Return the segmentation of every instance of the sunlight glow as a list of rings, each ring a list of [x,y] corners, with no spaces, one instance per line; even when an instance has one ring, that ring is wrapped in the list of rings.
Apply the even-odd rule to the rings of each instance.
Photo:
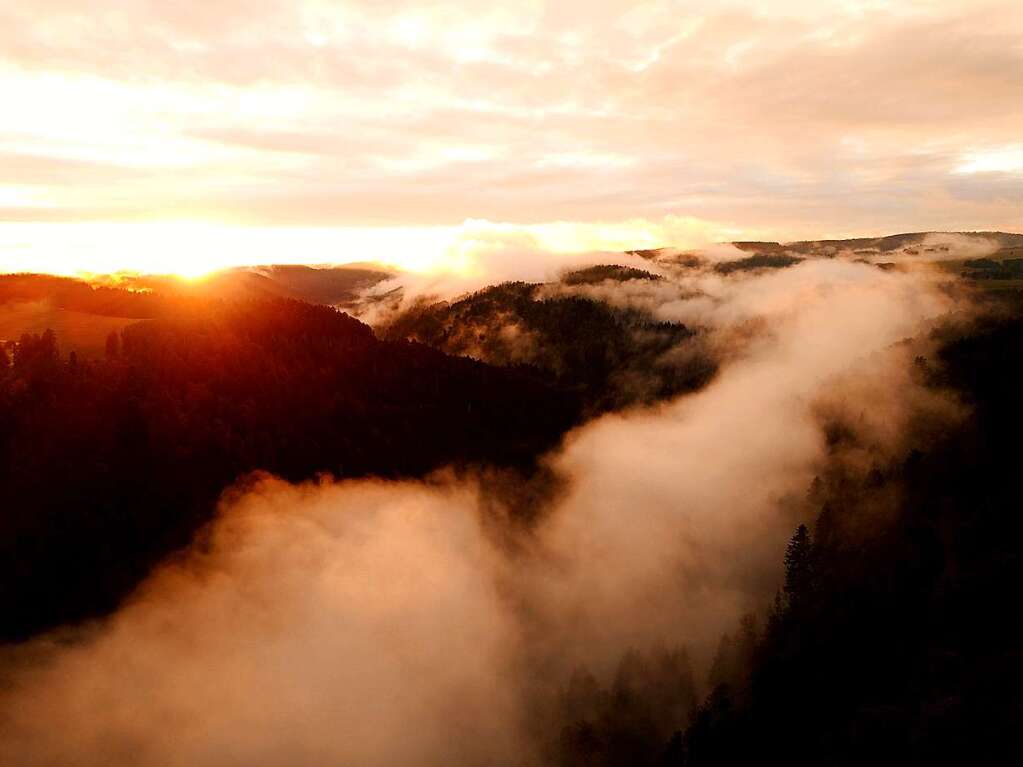
[[[733,236],[735,231],[701,220],[668,216],[658,222],[639,219],[622,222],[584,224],[568,222],[516,225],[470,219],[457,226],[415,227],[253,227],[189,221],[82,223],[8,223],[0,226],[0,272],[43,272],[63,275],[114,274],[121,272],[174,275],[192,279],[231,267],[276,264],[340,264],[367,261],[415,273],[443,273],[467,276],[480,269],[479,254],[499,250],[508,253],[617,251],[673,245],[691,247]]]
[[[441,255],[451,235],[439,228],[341,229],[306,227],[245,227],[196,222],[159,222],[135,223],[86,223],[64,224],[21,223],[0,226],[0,271],[28,271],[70,275],[127,272],[174,275],[192,279],[227,268],[250,265],[295,263],[326,264],[372,261],[411,271],[428,271]]]

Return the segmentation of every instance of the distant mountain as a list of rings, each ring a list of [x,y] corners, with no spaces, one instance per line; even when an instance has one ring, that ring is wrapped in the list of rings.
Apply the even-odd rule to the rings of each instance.
[[[670,248],[628,251],[629,255],[638,256],[656,264],[675,268],[684,267],[696,269],[709,267],[722,274],[764,269],[778,269],[795,265],[808,258],[848,258],[867,261],[886,268],[904,259],[944,262],[950,269],[959,266],[954,262],[965,262],[984,257],[1000,263],[1023,257],[1023,234],[999,232],[932,232],[904,233],[881,237],[782,242],[768,241],[737,241],[726,243],[747,256],[721,260],[719,256],[712,259],[701,249],[686,251]],[[964,272],[964,276],[980,279],[991,279],[994,275],[988,271]],[[999,279],[1006,279],[1015,274],[1011,266],[1000,272]]]
[[[134,290],[143,289],[168,294],[196,295],[211,298],[241,299],[246,298],[286,298],[320,304],[344,306],[357,299],[362,292],[380,282],[393,276],[393,272],[371,265],[309,266],[302,265],[269,265],[228,269],[195,281],[163,276],[143,276],[122,278],[118,284]]]
[[[356,302],[364,291],[394,274],[368,265],[321,267],[275,265],[227,270],[196,281],[168,276],[118,275],[90,283],[79,279],[37,274],[0,275],[0,341],[16,340],[24,333],[39,333],[48,328],[53,330],[62,349],[90,359],[101,357],[108,332],[122,329],[129,321],[176,316],[189,311],[202,311],[211,300],[265,300],[282,298],[346,308]]]
[[[94,285],[79,279],[42,274],[0,274],[0,305],[16,303],[45,301],[57,308],[76,311],[99,316],[133,319],[148,319],[168,313],[181,303],[183,297],[173,293],[166,295],[154,293],[132,283],[123,286],[107,285]]]
[[[953,246],[947,242],[940,242],[944,238],[960,238],[966,243],[981,245],[989,242],[997,250],[1008,248],[1023,248],[1023,234],[996,232],[932,232],[905,233],[873,238],[857,238],[785,242],[749,242],[737,241],[730,244],[744,251],[761,255],[774,254],[797,254],[809,256],[830,256],[840,253],[867,253],[890,254],[900,251],[917,250],[909,255],[931,254],[938,255],[949,252]]]
[[[662,322],[638,310],[617,308],[599,299],[560,291],[558,286],[517,282],[493,286],[453,301],[413,306],[377,330],[386,339],[413,339],[451,354],[473,357],[499,366],[526,366],[557,387],[579,394],[591,414],[639,403],[648,403],[698,388],[711,378],[717,366],[703,349],[702,336],[680,323]],[[642,270],[603,265],[571,273],[563,278],[562,287],[593,285],[600,277],[616,283],[633,279],[652,281],[659,278]]]
[[[346,304],[358,298],[362,291],[394,276],[394,273],[377,268],[349,265],[330,267],[314,267],[291,265],[277,265],[257,268],[253,272],[262,276],[289,293],[289,297],[327,305],[339,305]]]

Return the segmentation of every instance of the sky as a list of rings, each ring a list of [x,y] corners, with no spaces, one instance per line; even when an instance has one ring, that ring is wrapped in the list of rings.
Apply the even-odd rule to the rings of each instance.
[[[466,250],[494,240],[555,253],[662,246],[692,247],[720,240],[835,237],[926,230],[1023,229],[1023,3],[967,0],[667,1],[404,2],[400,0],[34,0],[0,6],[0,269],[69,273],[129,270],[199,274],[233,264],[379,261],[414,270],[458,269]]]

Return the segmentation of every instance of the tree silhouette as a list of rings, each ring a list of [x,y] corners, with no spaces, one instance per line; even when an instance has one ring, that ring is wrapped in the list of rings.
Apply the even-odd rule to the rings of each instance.
[[[796,606],[804,604],[811,594],[813,586],[812,540],[809,530],[805,524],[800,524],[787,546],[784,558],[785,576],[784,590],[790,605]]]

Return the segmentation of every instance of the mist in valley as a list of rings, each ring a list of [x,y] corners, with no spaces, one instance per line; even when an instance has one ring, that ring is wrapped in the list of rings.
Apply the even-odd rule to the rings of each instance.
[[[1023,4],[1018,0],[539,0],[483,3],[466,0],[89,0],[0,1],[0,753],[0,767],[945,767],[1023,765],[1023,560],[1018,457],[1023,424]]]
[[[823,475],[864,476],[964,418],[966,407],[952,395],[924,385],[917,368],[933,351],[935,330],[968,324],[975,314],[970,294],[951,273],[907,259],[899,269],[884,269],[850,254],[723,273],[713,265],[736,258],[734,250],[626,256],[612,261],[657,277],[571,284],[564,271],[608,260],[592,256],[552,269],[549,259],[497,269],[492,249],[477,263],[479,288],[509,276],[543,283],[536,301],[573,295],[666,323],[682,323],[695,334],[659,356],[658,366],[688,365],[695,349],[713,361],[714,372],[692,390],[669,398],[634,398],[577,426],[529,472],[510,475],[484,467],[438,470],[421,480],[321,478],[296,484],[258,473],[225,490],[215,518],[188,547],[159,566],[114,614],[5,648],[0,669],[0,762],[23,765],[295,765],[548,764],[559,760],[564,738],[566,689],[581,674],[609,687],[623,684],[623,657],[684,658],[692,686],[672,694],[689,701],[666,715],[664,736],[687,729],[696,701],[708,695],[718,641],[748,614],[762,627],[783,584],[782,558],[793,530],[821,512],[812,490]],[[461,278],[455,287],[405,285],[401,302],[366,318],[389,323],[420,295],[454,299],[469,286]],[[509,318],[496,316],[491,329],[511,345],[531,339],[503,328]],[[876,503],[869,524],[884,525],[885,504]]]

